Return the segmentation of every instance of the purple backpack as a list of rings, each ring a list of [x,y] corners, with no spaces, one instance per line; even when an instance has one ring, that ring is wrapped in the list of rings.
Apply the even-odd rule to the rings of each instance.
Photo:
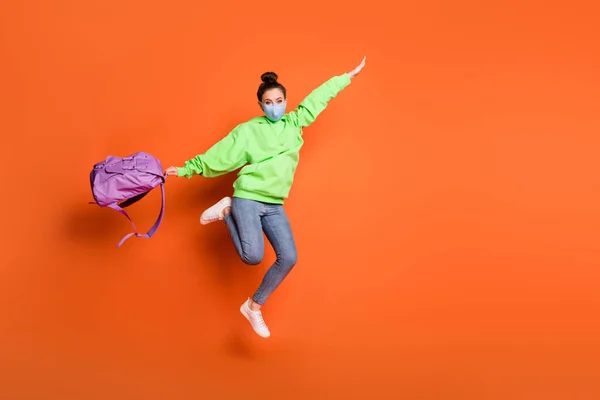
[[[138,152],[123,158],[109,155],[106,160],[95,164],[90,174],[90,181],[92,192],[95,202],[90,203],[103,207],[107,206],[119,212],[129,219],[135,231],[128,234],[118,243],[119,248],[130,236],[149,238],[153,236],[161,223],[163,218],[165,201],[164,188],[165,176],[160,161],[152,155],[142,152]],[[156,221],[146,234],[139,234],[133,222],[124,209],[140,200],[159,184],[161,189],[162,201],[160,213]]]

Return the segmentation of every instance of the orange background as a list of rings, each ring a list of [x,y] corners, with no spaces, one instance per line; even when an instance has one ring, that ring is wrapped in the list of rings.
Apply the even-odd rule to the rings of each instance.
[[[2,241],[0,280],[0,399],[368,399],[600,399],[600,262],[599,103],[600,77],[598,9],[592,2],[494,1],[359,2],[339,1],[265,2],[13,0],[1,5]],[[110,153],[122,156],[141,150],[157,155],[167,168],[204,151],[237,124],[260,113],[255,95],[261,73],[273,69],[288,88],[290,108],[328,77],[351,70],[367,55],[366,69],[305,132],[306,143],[287,208],[296,236],[300,262],[263,310],[273,336],[264,341],[253,333],[237,308],[254,291],[274,257],[269,246],[263,264],[252,268],[238,260],[224,225],[199,226],[200,212],[230,192],[235,173],[216,179],[172,179],[166,184],[167,205],[164,223],[152,240],[131,239],[119,250],[115,243],[131,229],[126,219],[111,210],[90,206],[89,170]],[[130,211],[142,231],[152,225],[160,205],[158,190]]]

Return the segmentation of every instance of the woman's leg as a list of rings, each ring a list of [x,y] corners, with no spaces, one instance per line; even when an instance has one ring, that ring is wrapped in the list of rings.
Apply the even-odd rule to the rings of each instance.
[[[267,299],[281,283],[296,263],[296,248],[289,222],[282,205],[265,205],[265,209],[262,219],[262,227],[274,249],[277,257],[275,262],[269,269],[265,275],[260,286],[252,298],[243,303],[240,309],[241,313],[248,319],[256,333],[264,338],[270,337],[270,332],[263,319],[260,309]]]
[[[264,254],[264,242],[261,221],[261,215],[264,209],[264,204],[256,201],[238,198],[233,197],[232,202],[231,211],[226,214],[224,219],[235,247],[242,261],[247,264],[254,265],[258,264],[262,261]]]
[[[243,261],[248,264],[257,264],[262,261],[264,254],[263,228],[276,253],[277,259],[267,272],[258,290],[252,298],[244,302],[240,308],[241,313],[247,318],[256,333],[265,338],[270,336],[270,332],[263,319],[260,309],[270,294],[278,287],[285,277],[296,263],[296,249],[290,225],[284,211],[283,206],[258,202],[234,197],[231,201],[225,199],[206,210],[201,221],[209,222],[223,219],[228,227],[232,240],[237,251]]]
[[[292,269],[296,265],[297,259],[297,254],[295,242],[290,224],[284,209],[282,205],[267,205],[265,213],[262,218],[262,224],[265,234],[272,245],[276,255],[276,260],[266,273],[258,289],[252,298],[253,302],[260,306],[264,305],[269,296],[276,290]],[[256,309],[261,307],[252,307]]]

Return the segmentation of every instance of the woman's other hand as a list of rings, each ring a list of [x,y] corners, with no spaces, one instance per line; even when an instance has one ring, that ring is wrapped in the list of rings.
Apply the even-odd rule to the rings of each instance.
[[[352,79],[358,75],[360,73],[364,66],[366,62],[366,56],[365,56],[360,64],[353,70],[349,72],[348,73],[348,74],[350,77]]]

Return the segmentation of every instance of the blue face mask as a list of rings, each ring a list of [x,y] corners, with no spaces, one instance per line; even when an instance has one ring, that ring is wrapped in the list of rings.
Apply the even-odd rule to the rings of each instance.
[[[286,101],[280,104],[276,104],[266,105],[261,102],[261,107],[265,114],[268,119],[275,122],[281,119],[285,113],[286,107]]]

